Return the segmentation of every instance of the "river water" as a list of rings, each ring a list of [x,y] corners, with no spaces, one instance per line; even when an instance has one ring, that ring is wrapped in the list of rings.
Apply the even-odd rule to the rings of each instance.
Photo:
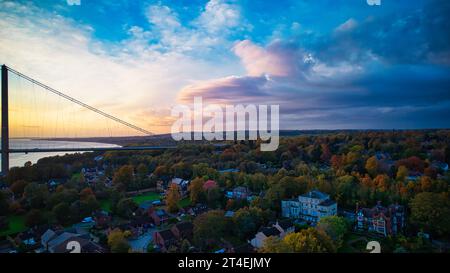
[[[112,144],[89,142],[63,141],[42,140],[24,139],[10,139],[10,149],[23,149],[46,148],[84,148],[88,147],[91,148],[120,147],[119,145]],[[37,153],[10,153],[10,167],[22,166],[28,161],[35,163],[40,159],[46,157],[55,156],[57,155],[72,154],[76,152],[41,152]]]

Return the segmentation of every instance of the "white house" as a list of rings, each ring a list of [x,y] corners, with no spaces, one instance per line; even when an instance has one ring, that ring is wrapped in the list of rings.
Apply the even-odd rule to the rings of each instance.
[[[330,196],[317,190],[313,190],[292,200],[281,200],[282,216],[288,218],[295,218],[304,220],[310,222],[314,224],[318,222],[322,217],[336,215],[337,213],[337,203],[329,198]]]

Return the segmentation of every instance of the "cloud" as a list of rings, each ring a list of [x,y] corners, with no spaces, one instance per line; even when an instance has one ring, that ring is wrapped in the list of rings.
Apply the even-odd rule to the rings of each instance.
[[[338,32],[345,32],[354,30],[357,26],[358,24],[356,20],[352,18],[350,18],[345,22],[337,27],[336,30]]]
[[[290,62],[288,54],[283,55],[276,52],[272,52],[275,51],[270,49],[267,50],[261,47],[254,44],[248,40],[244,40],[237,43],[233,48],[234,53],[241,59],[247,71],[250,76],[260,76],[265,74],[269,74],[275,76],[288,76],[294,73],[295,67],[291,66],[292,62]]]
[[[219,54],[215,49],[222,49],[233,42],[227,39],[235,33],[245,30],[248,26],[243,19],[238,5],[221,0],[211,0],[206,3],[205,8],[201,10],[199,15],[188,22],[182,23],[177,13],[171,8],[160,3],[148,6],[146,15],[151,25],[150,33],[154,36],[152,38],[156,43],[156,48],[162,51],[176,51],[176,52],[193,54],[199,57],[204,57],[209,53],[213,52]]]
[[[151,123],[145,123],[142,119],[142,113],[151,113],[148,109],[164,107],[169,109],[176,97],[178,90],[194,79],[204,79],[206,74],[217,76],[230,73],[230,66],[225,64],[219,68],[214,65],[176,50],[161,50],[161,46],[150,43],[153,34],[148,30],[138,27],[130,27],[128,39],[116,42],[99,41],[93,37],[94,29],[90,26],[72,20],[52,12],[48,12],[31,4],[24,5],[11,1],[1,1],[0,6],[0,49],[2,62],[21,72],[31,76],[91,105],[104,105],[103,110],[140,125],[150,125],[146,129],[157,132],[167,132],[169,129],[158,126],[151,127]],[[161,22],[153,18],[155,23]]]
[[[331,62],[315,56],[313,51],[303,48],[298,44],[277,40],[264,47],[259,46],[247,39],[236,44],[232,51],[240,57],[248,75],[227,77],[198,82],[184,87],[178,97],[179,101],[185,103],[192,101],[194,96],[202,96],[207,103],[229,104],[280,104],[281,128],[298,129],[309,129],[318,128],[322,129],[357,128],[411,128],[444,127],[449,125],[448,121],[439,117],[449,111],[446,107],[450,104],[450,94],[448,90],[450,83],[450,68],[436,66],[432,64],[411,65],[390,65],[373,59],[369,62],[338,60]],[[433,121],[427,122],[427,118]]]
[[[242,20],[239,6],[222,0],[210,0],[201,14],[197,19],[195,23],[199,26],[205,29],[208,33],[212,34],[216,34],[222,32],[229,32],[234,28],[238,28],[242,25]]]
[[[182,103],[189,103],[193,102],[193,98],[197,96],[201,96],[205,102],[220,103],[218,104],[225,103],[232,101],[238,101],[242,102],[246,101],[250,102],[270,94],[265,94],[264,88],[265,89],[270,80],[266,77],[262,76],[244,76],[242,77],[234,76],[227,77],[200,82],[186,86],[181,90],[178,96],[178,101]]]
[[[81,5],[81,0],[66,0],[67,4],[71,6],[76,5],[78,6]]]

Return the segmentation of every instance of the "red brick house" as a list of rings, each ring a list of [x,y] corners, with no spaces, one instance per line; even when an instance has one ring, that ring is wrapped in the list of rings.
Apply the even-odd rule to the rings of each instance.
[[[175,245],[177,243],[178,239],[170,229],[159,231],[154,232],[153,236],[153,240],[154,242],[161,250],[166,251],[171,245]]]
[[[191,240],[193,237],[193,224],[190,222],[181,222],[183,223],[178,223],[173,226],[172,226],[171,230],[175,236],[179,239],[184,239]]]

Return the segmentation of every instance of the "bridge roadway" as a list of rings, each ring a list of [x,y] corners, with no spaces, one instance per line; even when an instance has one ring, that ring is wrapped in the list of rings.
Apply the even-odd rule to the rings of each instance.
[[[136,151],[165,150],[174,149],[178,146],[126,146],[124,147],[103,147],[91,148],[87,147],[79,148],[43,148],[21,149],[9,149],[9,153],[29,153],[50,152],[94,152],[98,151],[102,152],[109,151]],[[212,144],[216,148],[222,148],[230,146],[230,144]]]

